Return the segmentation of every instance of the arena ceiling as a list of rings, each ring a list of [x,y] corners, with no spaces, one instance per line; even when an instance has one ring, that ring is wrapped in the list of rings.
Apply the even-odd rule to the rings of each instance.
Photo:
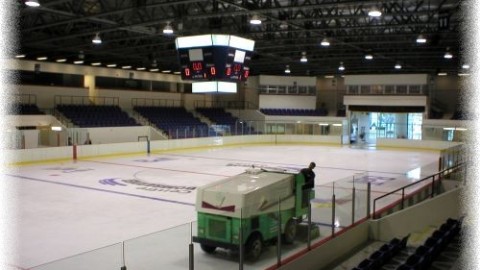
[[[292,75],[308,75],[418,73],[435,74],[439,72],[458,73],[466,62],[462,57],[462,38],[467,30],[462,22],[462,0],[456,0],[212,0],[185,0],[181,1],[157,0],[39,0],[41,7],[29,7],[21,0],[12,4],[12,8],[19,13],[18,31],[19,47],[16,54],[25,54],[27,59],[35,59],[40,56],[47,56],[49,62],[65,58],[68,64],[81,58],[86,66],[99,61],[103,66],[114,62],[118,67],[131,66],[132,70],[143,67],[164,70],[179,71],[179,65],[175,45],[175,37],[213,33],[229,34],[255,40],[255,51],[250,64],[251,75],[263,74],[278,75],[284,74],[285,67],[289,65]],[[367,12],[374,7],[382,12],[381,17],[370,17]],[[263,20],[259,26],[248,23],[254,14]],[[162,34],[165,25],[170,25],[175,32],[170,35]],[[102,44],[92,44],[92,38],[97,34],[102,38]],[[420,44],[415,41],[420,34],[427,38],[427,43]],[[319,44],[325,38],[330,41],[330,46],[324,47]],[[299,62],[303,52],[308,59],[308,63]],[[450,59],[443,58],[447,50],[454,56]],[[337,70],[341,62],[345,68],[344,72]],[[372,54],[372,60],[365,59],[365,54]],[[396,62],[402,65],[401,69],[394,69]]]

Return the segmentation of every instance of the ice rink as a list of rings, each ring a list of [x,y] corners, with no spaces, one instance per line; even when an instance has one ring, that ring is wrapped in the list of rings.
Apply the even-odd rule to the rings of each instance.
[[[187,224],[196,220],[195,201],[196,187],[244,172],[245,168],[253,165],[297,169],[305,167],[312,161],[316,162],[316,197],[321,198],[324,186],[329,186],[333,182],[368,172],[367,180],[372,182],[372,194],[374,198],[419,179],[433,172],[440,153],[434,151],[354,149],[348,147],[307,145],[255,145],[256,146],[220,147],[209,149],[156,152],[149,155],[129,155],[24,165],[11,167],[9,172],[2,176],[10,204],[6,207],[9,218],[7,224],[11,230],[10,239],[15,251],[8,254],[9,261],[3,263],[14,269],[25,269],[131,239]],[[186,257],[189,249],[184,249]],[[424,167],[423,171],[417,168]]]

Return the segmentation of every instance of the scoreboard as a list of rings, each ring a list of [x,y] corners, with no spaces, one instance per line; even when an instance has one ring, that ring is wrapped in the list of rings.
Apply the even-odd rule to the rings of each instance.
[[[202,81],[223,81],[232,82],[245,81],[249,76],[250,70],[248,65],[252,57],[255,41],[230,35],[209,34],[203,35],[180,37],[176,38],[176,46],[181,68],[181,76],[183,80]]]

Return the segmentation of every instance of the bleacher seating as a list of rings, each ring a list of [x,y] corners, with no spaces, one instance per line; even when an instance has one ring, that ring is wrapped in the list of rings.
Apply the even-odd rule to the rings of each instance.
[[[230,134],[236,135],[243,134],[255,134],[254,128],[249,127],[236,117],[233,116],[229,113],[224,110],[224,108],[196,108],[196,111],[206,117],[216,125],[226,126]]]
[[[410,235],[407,235],[401,239],[397,238],[392,239],[373,252],[369,257],[363,260],[355,267],[351,270],[364,270],[381,269],[384,264],[385,264],[393,257],[406,247],[407,242]]]
[[[102,106],[90,105],[57,105],[56,109],[72,122],[75,125],[79,127],[107,127],[130,126],[140,126],[133,118],[129,117],[127,113],[121,110],[118,106],[106,105]]]
[[[133,108],[136,111],[154,125],[166,133],[171,138],[181,138],[204,137],[208,136],[210,131],[208,125],[195,118],[192,113],[188,112],[184,107],[166,107],[144,106],[137,106]]]
[[[40,111],[36,104],[30,104],[14,103],[16,104],[12,104],[8,113],[12,115],[43,115],[44,113]]]
[[[457,110],[459,109],[455,110],[454,114],[452,115],[451,120],[471,120],[467,117],[469,116],[462,110]]]
[[[315,109],[301,109],[269,108],[261,108],[260,111],[261,112],[266,115],[275,115],[296,116],[325,116],[329,115],[327,110],[323,108]]]
[[[441,225],[440,228],[432,232],[430,236],[426,239],[422,245],[418,246],[415,250],[415,252],[410,255],[405,262],[398,267],[397,270],[413,270],[428,269],[435,260],[439,255],[448,245],[453,239],[460,231],[461,225],[461,221],[449,218],[446,222]]]

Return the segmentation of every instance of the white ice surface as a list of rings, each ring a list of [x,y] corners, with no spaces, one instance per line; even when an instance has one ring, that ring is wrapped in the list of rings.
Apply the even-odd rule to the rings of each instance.
[[[368,175],[387,177],[392,180],[372,187],[372,193],[379,195],[418,179],[421,173],[406,177],[406,173],[416,168],[437,162],[438,152],[418,151],[363,150],[344,147],[285,145],[281,146],[254,146],[217,148],[209,150],[156,153],[150,155],[126,156],[19,166],[2,177],[8,191],[12,198],[8,208],[14,214],[9,217],[8,224],[15,232],[12,236],[15,249],[8,256],[12,259],[6,263],[19,269],[27,268],[124,241],[184,224],[195,221],[195,187],[241,173],[245,170],[245,166],[277,166],[298,169],[305,167],[312,161],[316,162],[316,183],[317,197],[321,197],[322,186],[327,186],[340,179],[348,179],[356,174],[368,171]]]

